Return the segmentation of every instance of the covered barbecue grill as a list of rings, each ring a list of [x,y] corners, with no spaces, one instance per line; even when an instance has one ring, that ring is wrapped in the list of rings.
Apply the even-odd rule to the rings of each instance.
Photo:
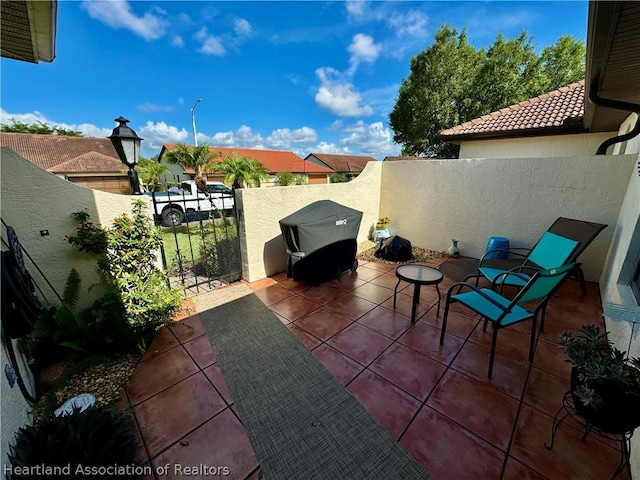
[[[358,264],[356,259],[357,237],[363,213],[329,200],[322,200],[310,204],[279,221],[280,227],[286,244],[289,257],[287,268],[287,276],[296,280],[316,284],[335,277],[348,270],[355,271]]]

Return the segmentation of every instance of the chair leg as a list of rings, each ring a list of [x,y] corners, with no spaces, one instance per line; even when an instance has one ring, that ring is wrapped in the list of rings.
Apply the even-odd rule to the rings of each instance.
[[[533,362],[534,356],[535,342],[535,338],[537,322],[537,318],[535,315],[532,320],[532,326],[530,342],[529,362]]]
[[[495,355],[496,349],[497,340],[497,336],[499,328],[496,324],[493,324],[493,328],[492,343],[490,355],[488,374],[488,375],[489,380],[492,376],[492,373]]]
[[[439,343],[441,347],[443,345],[446,328],[446,325],[448,316],[449,308],[451,301],[451,297],[450,292],[448,292],[446,301],[441,330],[440,342]]]
[[[401,281],[401,279],[398,279],[398,281],[394,289],[394,297],[393,308],[395,311],[396,305],[396,303],[397,289]]]
[[[486,332],[487,327],[488,323],[488,317],[485,316],[484,318],[483,327],[483,332]]]
[[[587,294],[586,287],[583,270],[580,266],[577,270],[578,280],[579,278],[581,288],[581,292],[583,296]]]

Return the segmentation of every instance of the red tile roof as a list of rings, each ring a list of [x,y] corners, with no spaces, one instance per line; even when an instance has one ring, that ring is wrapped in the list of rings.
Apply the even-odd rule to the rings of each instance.
[[[545,132],[545,134],[581,131],[585,104],[585,84],[583,80],[489,114],[441,132],[440,136],[444,141],[489,137],[493,138],[528,135]]]
[[[334,171],[336,172],[357,173],[362,172],[368,162],[373,161],[377,161],[374,157],[368,156],[361,156],[338,154],[311,153],[304,159],[310,162],[309,158],[314,157],[322,162]]]
[[[120,160],[109,138],[73,137],[53,135],[0,132],[0,146],[9,147],[28,160],[46,170],[58,174],[85,173],[121,173],[127,169]]]
[[[212,153],[220,152],[220,153],[232,156],[234,155],[250,157],[263,163],[271,174],[281,172],[304,173],[324,173],[328,174],[333,173],[333,170],[302,159],[297,155],[290,151],[284,151],[253,149],[220,147],[210,146],[209,148]],[[158,158],[162,158],[165,151],[173,149],[175,145],[171,144],[165,144]],[[192,174],[196,173],[192,168],[184,168],[185,173]],[[224,157],[217,157],[213,161],[218,162],[224,159]]]

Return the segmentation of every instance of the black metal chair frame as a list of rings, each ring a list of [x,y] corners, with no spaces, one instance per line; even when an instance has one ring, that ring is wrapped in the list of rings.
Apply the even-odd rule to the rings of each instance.
[[[488,373],[488,378],[491,378],[495,358],[498,330],[518,323],[532,319],[529,355],[529,361],[532,362],[534,356],[538,314],[541,312],[540,332],[544,332],[544,326],[546,307],[555,292],[563,284],[564,278],[543,297],[537,299],[538,303],[533,311],[525,309],[529,314],[528,316],[508,325],[502,325],[502,321],[521,301],[528,291],[544,273],[539,271],[530,278],[516,272],[506,272],[500,275],[504,277],[511,275],[517,276],[527,281],[507,306],[501,305],[475,285],[465,282],[459,282],[452,285],[447,291],[446,300],[440,339],[440,345],[443,345],[450,304],[459,300],[452,298],[453,291],[457,289],[456,295],[465,287],[469,288],[500,309],[503,313],[495,320],[491,322],[493,330]],[[581,265],[575,262],[569,269],[558,272],[545,274],[546,277],[564,275],[566,279]],[[486,329],[489,319],[484,315],[483,333]],[[471,310],[482,315],[479,311],[461,302]],[[536,301],[535,298],[527,301]]]

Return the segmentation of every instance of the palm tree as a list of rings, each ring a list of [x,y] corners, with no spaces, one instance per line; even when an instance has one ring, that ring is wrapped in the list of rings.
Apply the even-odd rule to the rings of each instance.
[[[184,168],[193,168],[196,174],[194,180],[199,189],[208,195],[206,184],[206,176],[203,174],[204,168],[216,155],[210,151],[208,143],[204,143],[196,147],[191,147],[184,144],[178,144],[171,150],[167,151],[166,158],[169,163],[179,164]]]
[[[140,157],[139,161],[135,168],[136,169],[143,184],[149,191],[156,192],[160,190],[160,176],[170,172],[167,166],[158,162],[157,159],[148,159]]]
[[[266,166],[257,160],[250,157],[240,156],[235,151],[232,156],[224,154],[224,160],[210,165],[205,168],[206,172],[212,170],[223,173],[225,175],[224,179],[225,183],[232,185],[232,188],[256,187],[260,185],[260,181],[269,178],[269,172]]]

